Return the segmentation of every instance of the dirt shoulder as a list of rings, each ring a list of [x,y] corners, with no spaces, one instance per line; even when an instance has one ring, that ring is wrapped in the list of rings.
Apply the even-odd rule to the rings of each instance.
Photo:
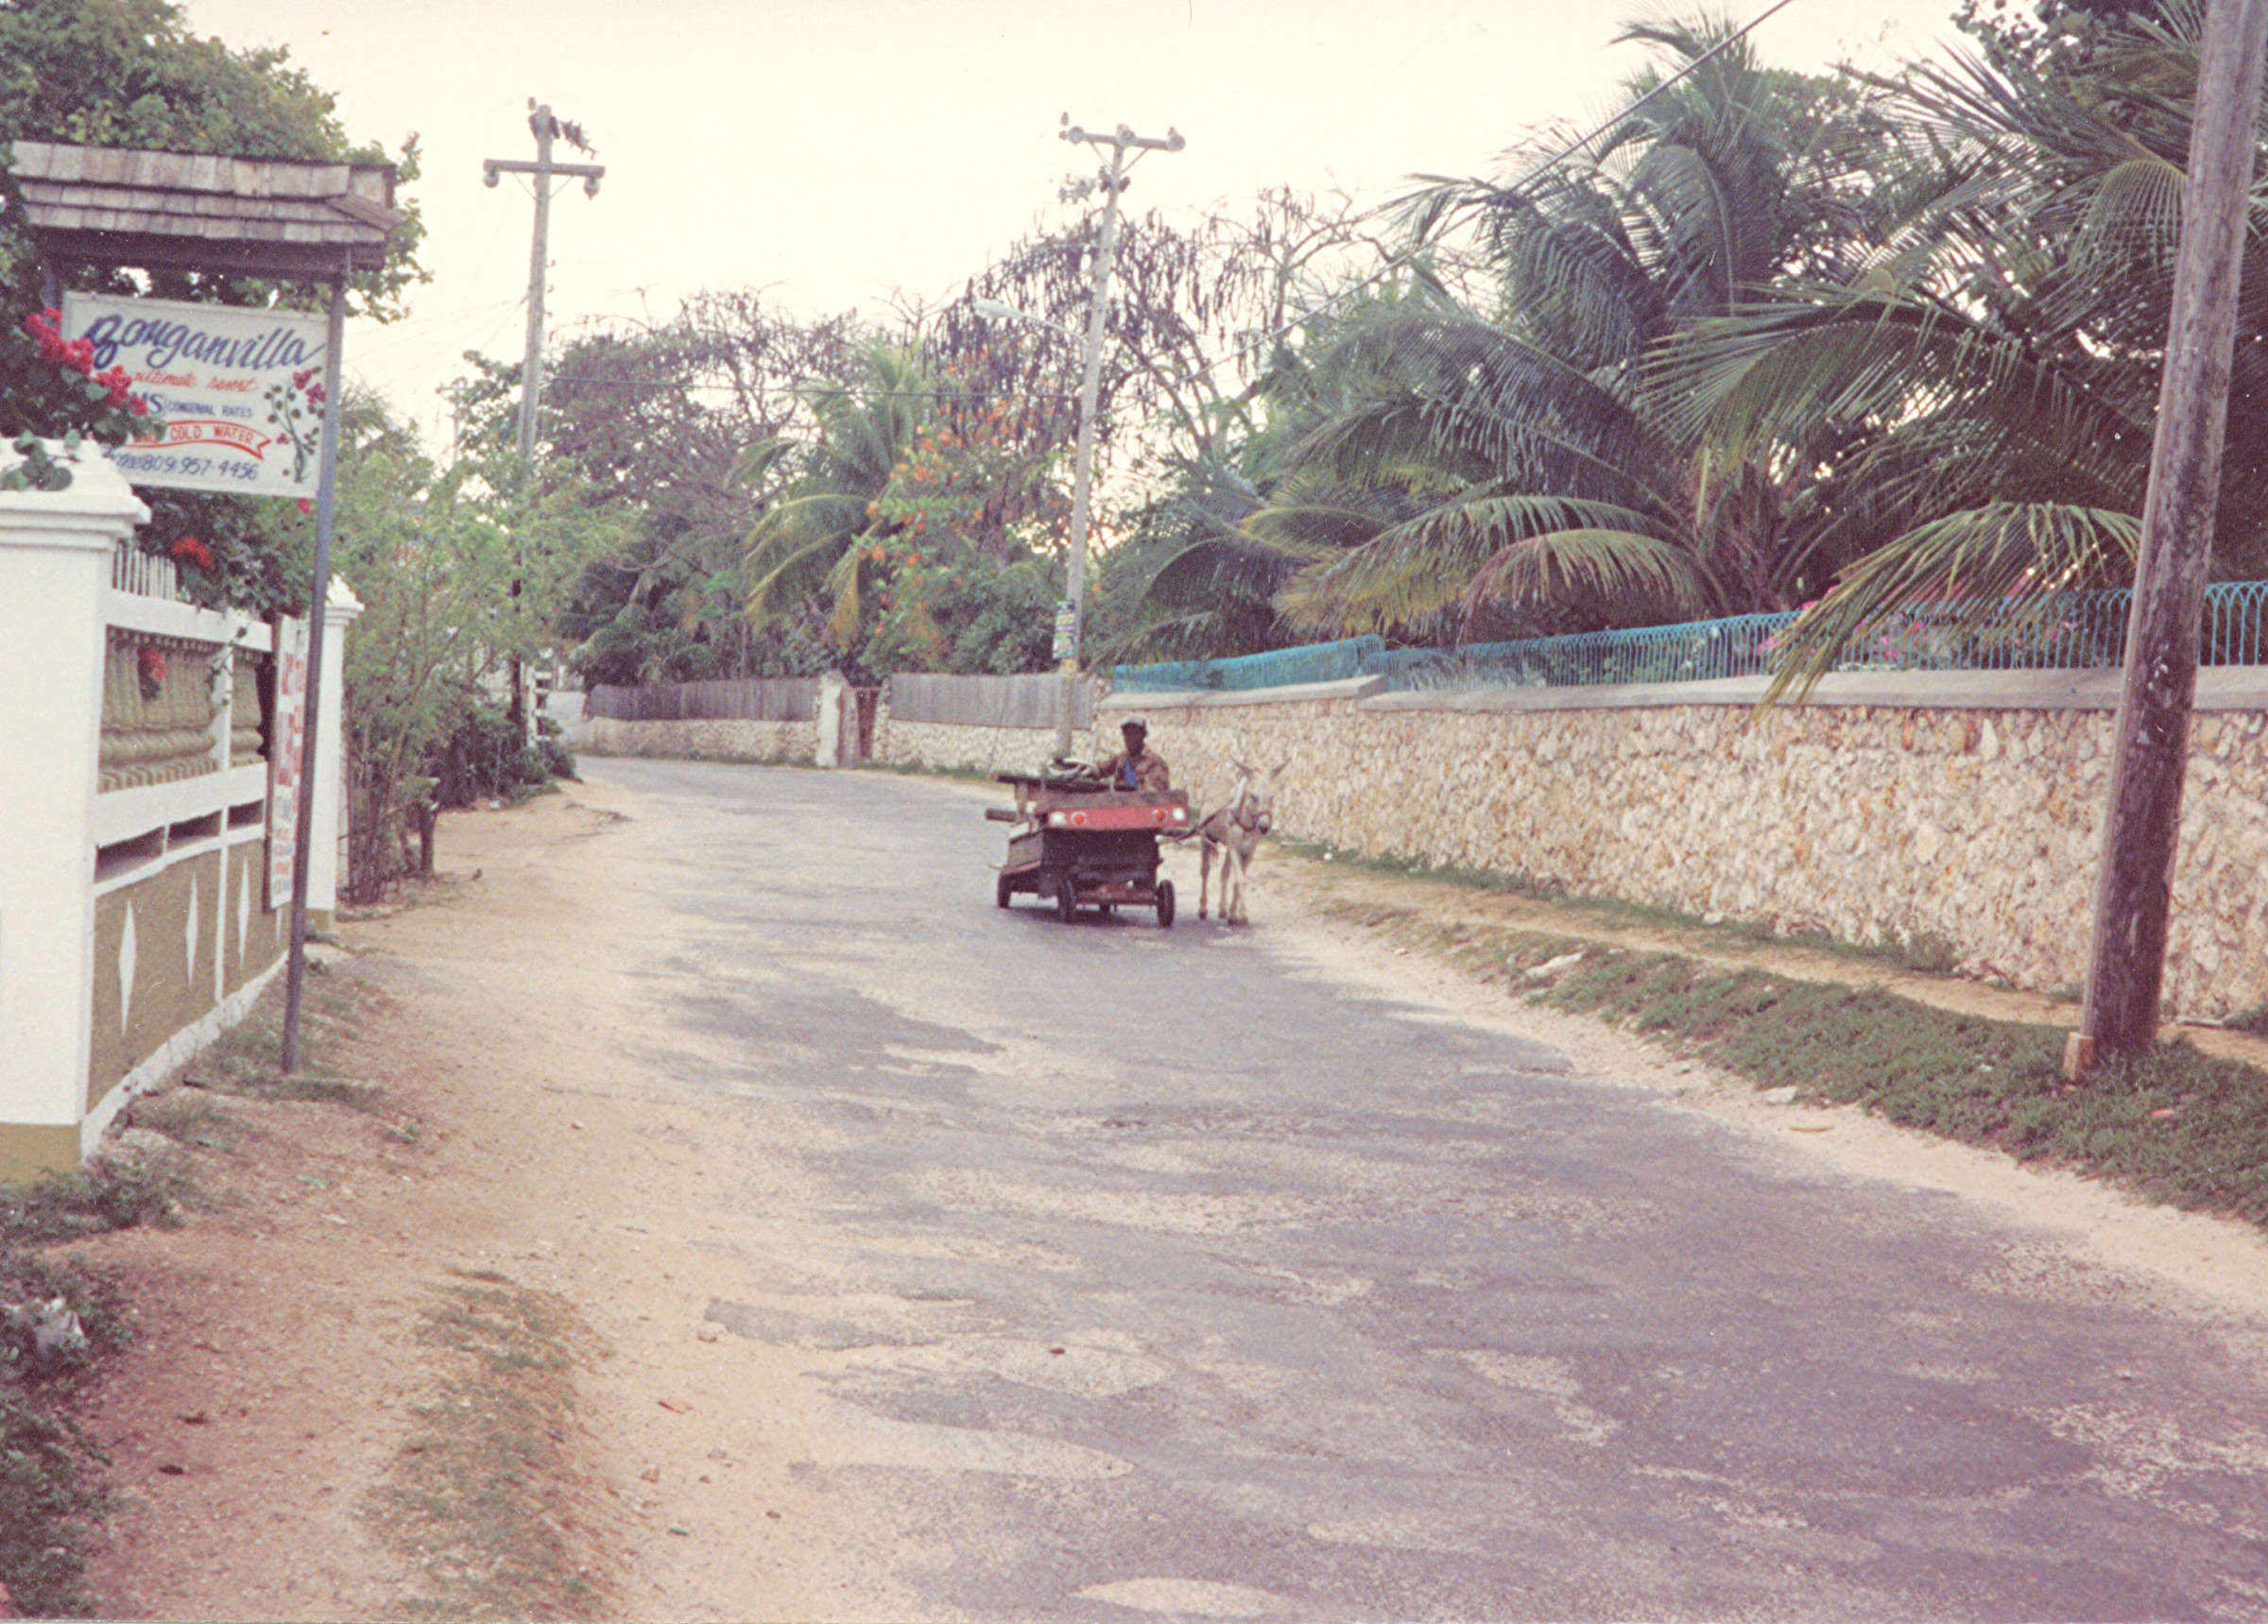
[[[315,1047],[317,1071],[349,1080],[336,1099],[276,1099],[209,1090],[214,1116],[186,1136],[181,1163],[203,1192],[180,1228],[123,1231],[80,1249],[132,1303],[137,1337],[83,1411],[120,1504],[89,1581],[105,1615],[181,1618],[893,1615],[900,1610],[827,1574],[829,1554],[863,1535],[828,1529],[828,1510],[791,1474],[800,1419],[816,1406],[785,1370],[772,1382],[702,1317],[719,1290],[699,1255],[657,1256],[650,1235],[694,1225],[713,1172],[650,1100],[634,1052],[640,984],[670,961],[666,912],[622,881],[621,863],[644,836],[604,788],[577,785],[513,810],[453,814],[442,822],[442,882],[408,904],[341,925],[345,957],[311,981],[334,1030]],[[723,1543],[716,1532],[751,1525],[778,1535]]]

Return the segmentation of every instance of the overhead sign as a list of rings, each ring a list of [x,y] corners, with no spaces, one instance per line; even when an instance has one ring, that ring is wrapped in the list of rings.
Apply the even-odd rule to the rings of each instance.
[[[74,293],[64,298],[62,336],[92,343],[95,371],[123,367],[163,427],[113,450],[110,458],[132,485],[307,499],[317,492],[328,325],[320,315]]]

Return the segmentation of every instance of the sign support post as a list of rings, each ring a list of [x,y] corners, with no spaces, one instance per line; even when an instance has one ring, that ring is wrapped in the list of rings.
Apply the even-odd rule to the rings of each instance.
[[[316,504],[317,538],[308,616],[308,663],[299,789],[295,798],[295,877],[291,902],[286,970],[286,994],[279,1068],[287,1077],[299,1069],[308,905],[312,864],[314,795],[327,602],[329,592],[340,413],[341,373],[346,294],[351,265],[343,265],[331,281],[324,380],[325,389]]]

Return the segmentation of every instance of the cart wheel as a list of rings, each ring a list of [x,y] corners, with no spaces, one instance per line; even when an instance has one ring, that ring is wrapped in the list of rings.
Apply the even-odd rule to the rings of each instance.
[[[1156,888],[1156,917],[1160,928],[1171,929],[1176,915],[1176,894],[1174,884],[1169,880],[1160,880]]]
[[[1071,877],[1067,874],[1057,877],[1056,903],[1058,919],[1062,922],[1069,923],[1074,919],[1077,908],[1075,886]]]
[[[1014,890],[1010,877],[1004,873],[998,876],[996,882],[996,904],[1000,909],[1009,908]]]

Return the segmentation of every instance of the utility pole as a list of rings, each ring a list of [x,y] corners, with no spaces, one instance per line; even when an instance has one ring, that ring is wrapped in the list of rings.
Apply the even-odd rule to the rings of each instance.
[[[1119,220],[1119,199],[1126,185],[1127,153],[1150,150],[1180,151],[1185,139],[1171,128],[1164,138],[1143,138],[1123,123],[1110,134],[1091,133],[1067,124],[1060,133],[1064,141],[1111,149],[1100,180],[1107,196],[1086,326],[1066,601],[1058,611],[1054,646],[1062,677],[1056,755],[1066,759],[1072,751],[1081,650],[1086,562],[1090,528],[1095,427],[1102,343],[1107,316],[1109,281],[1114,267]]]
[[[530,123],[537,144],[537,161],[484,160],[483,184],[494,189],[505,172],[531,175],[535,208],[522,399],[517,429],[517,453],[524,491],[532,489],[532,468],[537,419],[541,393],[551,189],[554,176],[582,179],[586,195],[594,198],[605,172],[604,165],[555,162],[552,157],[554,140],[564,133],[570,145],[586,153],[593,151],[578,124],[558,120],[548,105],[529,99]],[[511,661],[511,718],[525,732],[524,670],[517,654]],[[516,575],[509,590],[516,600],[522,593],[522,583]]]
[[[2160,395],[2128,634],[2081,1029],[2068,1041],[2064,1068],[2076,1080],[2101,1053],[2141,1055],[2156,1037],[2205,590],[2218,497],[2248,199],[2253,177],[2264,46],[2268,46],[2268,0],[2213,0],[2205,26]]]

